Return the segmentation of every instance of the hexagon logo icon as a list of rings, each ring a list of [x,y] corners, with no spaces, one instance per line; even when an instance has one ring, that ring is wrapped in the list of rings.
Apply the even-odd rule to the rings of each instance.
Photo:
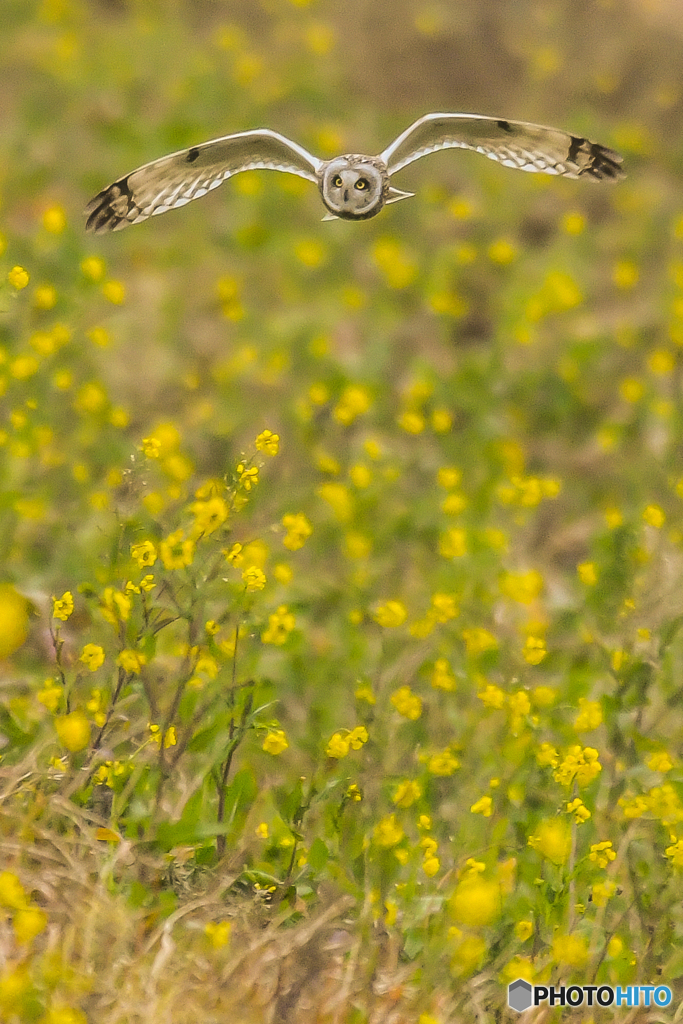
[[[509,1007],[520,1013],[531,1007],[532,1003],[532,988],[531,984],[524,980],[519,978],[508,985],[508,1003]]]

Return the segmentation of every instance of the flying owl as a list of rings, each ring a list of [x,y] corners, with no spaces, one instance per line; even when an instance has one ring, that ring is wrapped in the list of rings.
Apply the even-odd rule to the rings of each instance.
[[[616,180],[623,177],[622,157],[611,149],[562,131],[529,123],[466,113],[430,113],[417,120],[377,156],[347,154],[328,160],[319,159],[294,142],[269,129],[252,130],[222,137],[160,158],[129,173],[99,193],[86,207],[87,230],[99,233],[121,229],[183,205],[208,193],[234,174],[259,167],[296,174],[317,184],[327,213],[324,219],[364,220],[376,216],[384,206],[413,196],[392,186],[391,177],[407,165],[428,154],[452,147],[474,150],[509,167],[572,178],[586,176],[599,180]]]

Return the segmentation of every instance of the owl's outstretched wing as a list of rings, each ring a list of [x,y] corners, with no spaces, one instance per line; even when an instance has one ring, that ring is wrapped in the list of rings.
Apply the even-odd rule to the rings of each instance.
[[[523,170],[577,178],[585,175],[600,180],[616,180],[624,176],[621,156],[611,149],[559,130],[524,122],[504,120],[475,114],[453,113],[432,113],[420,118],[398,137],[381,155],[390,175],[423,156],[446,148],[462,148],[476,151],[507,166]]]
[[[231,135],[174,153],[142,166],[116,181],[91,200],[85,210],[87,218],[86,229],[97,233],[117,230],[180,206],[202,196],[236,173],[252,169],[264,168],[288,172],[316,182],[321,161],[287,138],[268,129],[261,129]]]

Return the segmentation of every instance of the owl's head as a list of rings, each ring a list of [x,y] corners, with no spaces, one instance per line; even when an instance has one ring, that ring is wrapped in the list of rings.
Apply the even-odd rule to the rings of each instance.
[[[388,183],[388,175],[385,167],[378,161],[366,156],[345,155],[331,160],[324,167],[320,182],[320,190],[324,204],[332,215],[340,218],[354,220],[370,218],[378,214],[384,205]]]

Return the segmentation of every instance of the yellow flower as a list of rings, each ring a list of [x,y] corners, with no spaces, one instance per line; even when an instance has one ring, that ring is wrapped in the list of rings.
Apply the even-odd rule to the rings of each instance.
[[[228,508],[224,499],[218,495],[203,501],[196,501],[190,507],[194,517],[192,532],[194,536],[208,536],[221,526],[228,519]]]
[[[598,751],[593,748],[587,747],[582,749],[580,745],[573,745],[569,750],[563,761],[554,772],[554,778],[563,785],[569,786],[575,779],[579,786],[588,785],[601,771],[602,767],[598,759]]]
[[[8,657],[23,645],[28,635],[28,620],[29,602],[11,584],[3,583],[0,587],[0,660]]]
[[[262,570],[254,566],[250,566],[242,572],[242,579],[245,584],[247,593],[252,593],[263,589],[266,584],[266,577]]]
[[[295,627],[295,617],[293,613],[289,612],[286,605],[280,605],[275,612],[269,615],[269,623],[268,627],[261,635],[261,639],[263,643],[268,643],[280,646],[286,642],[289,634]]]
[[[439,539],[438,548],[439,554],[446,559],[459,558],[467,554],[467,537],[466,532],[463,528],[457,527],[452,527],[440,535]]]
[[[420,697],[412,692],[409,686],[405,685],[394,691],[390,699],[392,704],[399,714],[411,721],[417,720],[422,715],[422,701]]]
[[[458,760],[454,757],[448,748],[442,751],[429,756],[426,763],[429,773],[438,777],[447,777],[453,775],[460,765]]]
[[[584,698],[579,698],[579,713],[576,718],[574,723],[574,727],[577,732],[590,731],[596,728],[602,723],[603,719],[602,708],[600,702],[594,701],[590,701]]]
[[[141,652],[129,649],[123,649],[117,658],[116,663],[127,672],[137,675],[139,675],[142,668],[147,662],[147,658],[145,654]]]
[[[67,590],[60,599],[53,597],[53,617],[64,621],[68,620],[74,609],[73,595]]]
[[[422,794],[422,787],[415,781],[406,780],[399,784],[392,798],[392,802],[398,807],[407,808],[421,798]]]
[[[153,542],[147,540],[131,545],[131,556],[137,563],[140,568],[154,565],[157,559],[157,551]]]
[[[402,625],[407,616],[407,611],[404,605],[400,602],[396,600],[390,600],[377,607],[373,615],[373,617],[378,624],[385,628],[394,628]]]
[[[556,818],[540,822],[533,835],[528,838],[528,845],[535,849],[554,864],[559,865],[565,863],[569,856],[571,844],[571,837],[565,819]]]
[[[348,426],[360,415],[364,414],[370,408],[371,400],[368,390],[358,385],[349,385],[343,391],[337,404],[333,410],[333,417],[344,426]]]
[[[25,908],[28,904],[28,898],[20,881],[17,875],[8,871],[0,871],[0,905],[12,909],[17,910]]]
[[[639,277],[639,271],[637,266],[631,260],[620,260],[614,266],[612,276],[615,285],[622,290],[630,290],[637,284]]]
[[[34,906],[30,906],[25,908],[18,910],[14,916],[12,924],[16,940],[20,944],[26,945],[31,943],[35,937],[43,931],[47,925],[48,921],[48,917],[42,909]]]
[[[597,883],[591,887],[592,902],[597,907],[604,907],[617,890],[616,883],[610,880]]]
[[[498,642],[495,636],[487,630],[481,627],[465,629],[462,634],[466,646],[467,654],[471,656],[476,656],[490,650],[495,650],[498,646]]]
[[[280,729],[276,730],[270,729],[265,737],[262,746],[263,750],[275,756],[281,754],[287,749],[289,745],[284,731]]]
[[[225,920],[218,922],[208,922],[205,926],[205,933],[210,940],[211,944],[214,949],[218,949],[224,947],[229,941],[231,929],[231,922]]]
[[[490,817],[492,814],[492,800],[490,796],[487,795],[482,797],[470,807],[470,812],[474,814],[480,814],[484,817]]]
[[[12,268],[7,275],[7,279],[9,283],[14,289],[18,291],[26,288],[29,282],[29,273],[22,267],[17,265]]]
[[[588,951],[585,938],[578,934],[566,935],[558,934],[554,936],[552,944],[553,950],[553,956],[556,963],[566,964],[575,967],[580,967],[585,964],[588,957]]]
[[[384,236],[377,239],[373,246],[373,260],[382,273],[388,286],[395,289],[401,289],[406,287],[414,281],[418,272],[418,265],[406,246],[401,242],[388,236]]]
[[[555,748],[550,743],[542,743],[536,755],[536,759],[539,766],[544,767],[546,766],[555,767],[559,764],[559,756]]]
[[[102,285],[102,294],[110,303],[117,305],[122,305],[125,301],[125,287],[123,283],[117,280],[109,280]]]
[[[367,730],[364,726],[357,726],[349,733],[348,737],[351,748],[355,750],[361,749],[362,746],[367,742],[369,737]]]
[[[538,665],[547,655],[547,651],[545,646],[545,642],[541,637],[527,636],[523,650],[523,656],[526,662],[532,665]]]
[[[36,308],[42,310],[50,310],[57,304],[57,292],[53,285],[45,284],[37,287],[34,292],[33,297],[33,301]]]
[[[269,430],[263,430],[257,437],[255,441],[255,445],[257,449],[271,456],[277,455],[279,451],[280,437],[276,434]]]
[[[674,765],[673,761],[667,752],[663,751],[654,752],[646,759],[646,763],[650,770],[665,773],[671,771]]]
[[[575,820],[577,824],[581,824],[588,820],[591,816],[591,813],[580,798],[576,798],[572,801],[568,802],[565,809],[568,814],[574,814]]]
[[[643,517],[644,521],[655,528],[659,529],[664,525],[665,519],[665,515],[662,509],[656,505],[650,505],[643,511]]]
[[[432,595],[431,602],[432,606],[431,613],[437,622],[442,624],[458,616],[459,614],[459,609],[454,595],[442,593],[436,593]]]
[[[589,586],[594,586],[597,582],[597,573],[594,563],[590,562],[585,562],[577,565],[577,572],[582,583]]]
[[[162,735],[160,726],[158,724],[148,723],[148,727],[150,734],[150,741],[158,747],[161,747],[162,741]],[[163,737],[163,744],[165,750],[172,746],[176,745],[177,741],[175,726],[170,726],[167,730]]]
[[[665,849],[665,855],[670,861],[672,866],[678,868],[683,868],[683,840],[679,840]]]
[[[445,659],[438,659],[435,663],[431,679],[431,684],[433,688],[448,691],[453,691],[456,687],[456,680],[452,673],[449,662]]]
[[[485,707],[491,708],[497,710],[502,709],[505,704],[507,698],[505,692],[500,688],[492,684],[487,684],[484,690],[477,693],[478,700],[481,700]]]
[[[373,840],[376,845],[386,849],[393,847],[399,844],[404,836],[403,830],[396,820],[395,814],[391,814],[380,820],[373,830]]]
[[[563,231],[570,235],[578,235],[582,233],[585,227],[585,219],[584,215],[578,212],[572,211],[565,214],[562,219],[561,226]]]
[[[613,845],[611,841],[603,841],[590,846],[590,850],[589,859],[598,865],[598,867],[603,869],[607,867],[610,862],[616,860],[616,852],[612,849]]]
[[[500,265],[505,265],[513,262],[517,255],[517,248],[508,238],[499,238],[490,245],[488,251],[488,256],[491,261]]]
[[[106,269],[106,264],[102,258],[93,256],[84,258],[80,265],[81,273],[92,282],[99,282],[104,276]]]
[[[448,410],[441,408],[433,409],[431,420],[431,426],[435,433],[447,433],[451,428],[453,420],[453,416]]]
[[[506,573],[502,578],[500,584],[501,591],[504,595],[521,604],[527,605],[533,602],[541,593],[544,583],[542,575],[537,570],[530,570],[529,572],[521,574]]]
[[[58,205],[54,205],[45,210],[43,214],[42,220],[44,228],[50,233],[55,234],[61,234],[66,226],[66,217],[64,209]]]
[[[529,920],[523,920],[516,923],[514,930],[515,934],[519,941],[523,942],[530,938],[534,931],[533,923]]]
[[[100,608],[101,614],[111,625],[116,626],[121,622],[127,621],[129,617],[132,605],[131,598],[125,594],[116,591],[111,587],[107,587],[103,592],[101,599]]]
[[[169,570],[179,569],[191,565],[194,557],[195,544],[192,539],[186,538],[183,530],[179,529],[160,542],[159,549],[160,556],[165,568]]]
[[[244,463],[240,463],[236,469],[238,482],[248,493],[258,484],[259,478],[259,471],[258,467],[247,467]]]
[[[51,712],[55,713],[61,702],[63,694],[63,687],[57,683],[54,679],[48,678],[45,682],[44,688],[38,691],[37,696],[38,701]]]
[[[91,672],[95,671],[103,664],[105,657],[103,648],[95,644],[89,643],[84,646],[80,656],[79,660],[85,664]]]
[[[407,433],[417,435],[424,431],[426,424],[424,416],[420,412],[413,410],[405,410],[397,419],[397,424]]]
[[[55,728],[61,744],[69,751],[73,753],[78,752],[86,748],[90,742],[90,734],[91,726],[85,715],[80,711],[75,711],[55,719]]]
[[[331,758],[340,759],[348,755],[350,744],[349,736],[341,733],[337,731],[330,739],[326,748],[326,755]]]
[[[288,514],[282,518],[282,524],[287,532],[283,540],[283,544],[288,550],[295,551],[302,547],[312,532],[312,527],[306,516],[302,513]]]
[[[341,483],[333,482],[328,482],[319,487],[317,493],[332,509],[338,520],[343,523],[347,522],[351,519],[353,512],[353,501],[351,495],[347,486]]]
[[[458,922],[473,928],[481,928],[491,923],[499,914],[501,910],[501,895],[498,883],[483,878],[479,875],[472,876],[468,874],[460,881],[448,902],[448,906],[451,916]]]
[[[228,563],[234,566],[238,566],[243,562],[244,558],[242,552],[244,547],[239,543],[235,543],[230,549],[224,551],[225,556]]]

